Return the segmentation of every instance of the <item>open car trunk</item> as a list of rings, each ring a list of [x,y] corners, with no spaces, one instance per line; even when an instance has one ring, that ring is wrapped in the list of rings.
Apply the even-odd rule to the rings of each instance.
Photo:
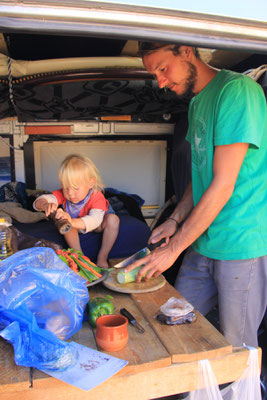
[[[175,194],[177,200],[181,197],[190,177],[190,149],[185,139],[189,98],[178,99],[172,91],[159,89],[156,80],[145,71],[141,60],[138,56],[138,40],[155,40],[197,46],[203,59],[217,68],[226,68],[246,73],[267,63],[267,31],[264,10],[259,13],[256,6],[250,12],[244,5],[240,9],[240,15],[230,15],[226,8],[219,12],[203,10],[178,9],[176,5],[140,4],[136,1],[119,3],[82,1],[35,1],[19,3],[15,1],[0,1],[1,54],[0,59],[0,80],[1,182],[2,186],[11,181],[24,183],[29,195],[38,190],[51,191],[58,188],[57,168],[68,153],[81,153],[90,157],[98,167],[108,193],[121,200],[123,195],[135,201],[135,207],[126,209],[125,200],[123,210],[144,225],[134,228],[126,223],[120,238],[124,235],[124,241],[112,256],[117,257],[127,256],[144,246],[149,236],[149,227],[166,201]],[[28,224],[28,230],[42,236],[46,230],[39,231]],[[259,83],[266,86],[266,72],[259,75]],[[49,225],[48,237],[54,239]],[[130,239],[125,232],[133,232]]]

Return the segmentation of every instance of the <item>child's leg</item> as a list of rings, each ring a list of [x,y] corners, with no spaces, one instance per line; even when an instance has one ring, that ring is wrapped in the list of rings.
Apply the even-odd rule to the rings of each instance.
[[[113,214],[107,214],[104,218],[104,219],[101,225],[101,229],[103,232],[102,242],[100,250],[98,254],[97,260],[97,264],[101,267],[108,268],[109,266],[107,261],[109,253],[114,244],[118,234],[119,226],[119,219],[117,215]]]
[[[78,233],[77,229],[72,227],[68,232],[64,234],[65,241],[67,242],[69,248],[71,248],[75,250],[81,250],[80,242]]]

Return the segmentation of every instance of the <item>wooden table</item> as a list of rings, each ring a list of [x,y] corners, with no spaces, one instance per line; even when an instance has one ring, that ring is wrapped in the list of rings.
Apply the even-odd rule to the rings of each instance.
[[[233,349],[225,339],[201,314],[197,312],[197,320],[192,324],[176,326],[170,326],[162,325],[155,319],[155,315],[161,305],[167,301],[171,296],[180,297],[179,293],[167,283],[164,287],[154,292],[142,294],[124,294],[109,291],[100,284],[89,290],[91,298],[96,296],[108,294],[112,295],[116,314],[123,307],[128,309],[145,329],[145,333],[141,334],[132,325],[128,326],[129,340],[125,349],[115,353],[109,353],[114,356],[128,361],[128,365],[115,375],[90,391],[86,392],[75,387],[64,383],[37,370],[16,366],[14,362],[13,347],[0,339],[0,400],[9,400],[114,400],[122,399],[133,400],[144,400],[162,397],[193,390],[197,388],[198,371],[198,360],[208,358],[219,384],[237,380],[245,369],[249,353],[247,349]],[[91,348],[97,349],[94,334],[88,323],[84,323],[83,328],[70,339]],[[261,349],[257,350],[261,360]]]

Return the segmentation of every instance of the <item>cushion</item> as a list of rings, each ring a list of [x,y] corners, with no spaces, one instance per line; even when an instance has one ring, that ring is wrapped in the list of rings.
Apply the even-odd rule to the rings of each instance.
[[[148,225],[144,222],[130,215],[120,215],[120,224],[118,236],[110,253],[109,258],[114,259],[127,257],[131,255],[147,245],[148,240],[151,233]],[[48,220],[43,220],[36,223],[24,223],[14,222],[14,226],[22,232],[29,235],[37,238],[44,239],[60,244],[63,248],[67,248],[67,245],[64,239],[64,236],[60,234],[52,221]],[[102,238],[102,233],[90,232],[86,234],[80,234],[80,241],[82,250],[84,254],[94,261],[96,261],[97,255],[100,249]]]

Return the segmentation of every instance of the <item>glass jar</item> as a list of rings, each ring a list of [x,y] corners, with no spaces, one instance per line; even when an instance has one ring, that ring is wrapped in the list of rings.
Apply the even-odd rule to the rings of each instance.
[[[12,245],[11,240],[12,242],[12,232],[10,228],[9,229],[10,224],[4,219],[6,218],[0,218],[0,261],[4,260],[8,257],[13,254]]]

